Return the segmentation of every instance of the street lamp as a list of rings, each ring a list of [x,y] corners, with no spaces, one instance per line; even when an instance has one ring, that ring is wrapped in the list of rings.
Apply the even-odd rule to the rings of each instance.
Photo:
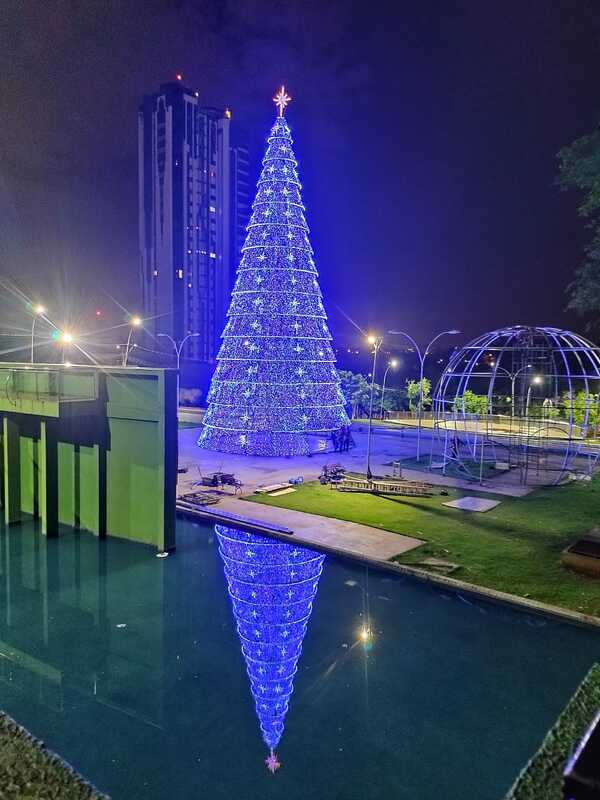
[[[158,333],[157,336],[167,338],[171,343],[176,354],[177,374],[177,408],[179,408],[180,373],[180,361],[181,353],[186,342],[190,338],[200,336],[200,333],[188,333],[179,343],[168,334],[164,333]]]
[[[492,362],[491,365],[494,369],[494,372],[501,371],[508,375],[511,380],[511,416],[515,417],[515,384],[517,376],[523,371],[531,368],[532,364],[527,364],[522,367],[513,373],[503,367],[497,366],[496,362]]]
[[[541,376],[537,375],[533,377],[531,382],[528,388],[526,404],[525,417],[528,418],[529,414],[529,410],[532,387],[535,385],[538,385],[542,383],[543,379]]]
[[[426,358],[435,342],[444,335],[457,335],[461,333],[458,329],[449,329],[441,332],[434,337],[429,343],[423,353],[413,338],[407,333],[403,331],[391,330],[387,332],[391,335],[400,335],[405,337],[411,342],[417,353],[419,359],[420,365],[419,399],[418,414],[417,443],[417,454],[416,452],[417,463],[420,459],[420,445],[422,420],[424,365]]]
[[[138,315],[131,317],[129,322],[130,328],[126,346],[125,350],[123,354],[122,362],[122,366],[125,367],[127,366],[128,359],[131,348],[131,341],[134,330],[142,325],[142,320]]]
[[[74,337],[72,333],[67,331],[61,331],[58,336],[58,340],[62,345],[62,360],[63,364],[68,363],[65,360],[65,345],[70,346],[74,341]]]
[[[366,470],[366,477],[369,482],[372,478],[372,473],[370,467],[372,428],[372,417],[374,393],[374,387],[377,355],[383,341],[383,337],[372,334],[367,337],[367,343],[373,347],[373,362],[371,376],[370,398],[369,407],[368,432],[367,443]]]
[[[42,317],[46,314],[46,310],[44,306],[37,304],[33,309],[34,314],[32,319],[31,338],[31,352],[30,363],[34,364],[34,337],[35,325],[38,317]]]
[[[380,417],[383,421],[384,397],[386,385],[386,380],[389,369],[391,368],[395,369],[398,365],[397,359],[391,359],[388,363],[384,374],[382,386],[382,393],[381,402]]]

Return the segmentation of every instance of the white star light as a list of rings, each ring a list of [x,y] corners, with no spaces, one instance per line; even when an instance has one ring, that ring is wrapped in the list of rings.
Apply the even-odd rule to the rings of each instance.
[[[289,253],[287,257],[287,259],[290,263],[294,261],[294,257],[292,253]]]

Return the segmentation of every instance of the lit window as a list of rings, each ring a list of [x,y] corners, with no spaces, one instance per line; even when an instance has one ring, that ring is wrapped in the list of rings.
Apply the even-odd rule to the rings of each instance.
[[[211,258],[216,259],[217,257],[216,253],[212,252],[211,251],[209,255],[210,257]]]
[[[177,270],[177,276],[180,280],[181,279],[183,278],[183,271],[184,270],[181,269]]]
[[[157,277],[158,275],[159,274],[157,269],[155,269],[153,273],[154,277]]]
[[[213,213],[216,213],[216,209],[213,205],[209,206],[209,211]]]

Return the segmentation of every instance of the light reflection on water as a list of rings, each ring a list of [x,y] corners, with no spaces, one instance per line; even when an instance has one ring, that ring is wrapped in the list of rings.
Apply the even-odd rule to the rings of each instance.
[[[221,531],[221,556],[216,535],[206,527],[181,522],[177,553],[160,561],[150,549],[119,540],[99,541],[90,535],[68,532],[58,540],[46,540],[28,524],[0,531],[0,706],[115,798],[227,798],[288,800],[336,798],[499,798],[531,754],[593,661],[600,659],[599,633],[511,610],[329,557],[321,574],[322,556],[300,547],[307,580],[292,574],[294,545],[252,539],[250,548],[267,554],[257,569],[244,550],[243,533]],[[290,653],[258,651],[258,638],[274,649],[289,620]],[[281,768],[272,776],[262,763],[275,744]],[[299,599],[281,596],[296,586],[307,589]],[[266,709],[260,707],[261,685],[265,685]],[[261,675],[260,666],[285,673]]]

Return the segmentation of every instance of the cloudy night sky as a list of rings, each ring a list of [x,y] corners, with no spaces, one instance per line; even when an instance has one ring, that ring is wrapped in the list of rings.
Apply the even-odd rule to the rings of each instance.
[[[203,104],[232,108],[235,122],[247,132],[255,176],[274,113],[271,97],[282,82],[294,98],[289,111],[313,244],[334,336],[344,346],[358,337],[338,308],[363,327],[403,327],[422,340],[446,326],[460,327],[468,336],[509,323],[555,324],[583,328],[583,322],[565,314],[565,289],[579,260],[587,232],[576,215],[577,197],[559,192],[554,183],[559,148],[593,129],[600,120],[600,5],[589,0],[384,3],[345,2],[174,1],[42,2],[7,0],[0,23],[0,272],[56,303],[105,302],[105,289],[130,309],[138,303],[137,202],[137,108],[140,97],[182,71],[185,84],[199,90]]]

